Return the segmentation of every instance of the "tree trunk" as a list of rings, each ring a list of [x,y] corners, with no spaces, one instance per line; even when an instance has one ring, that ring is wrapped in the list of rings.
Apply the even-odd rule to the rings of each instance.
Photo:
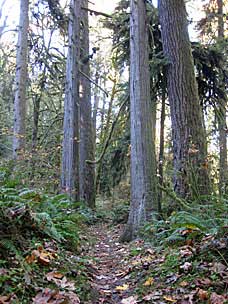
[[[23,150],[25,145],[25,139],[26,117],[26,94],[27,80],[28,48],[28,33],[29,19],[28,15],[29,5],[29,0],[21,0],[20,7],[20,19],[18,33],[17,55],[16,62],[16,73],[15,82],[16,84],[14,104],[14,125],[13,148],[13,156],[16,160],[20,155]]]
[[[80,96],[80,199],[85,202],[86,202],[89,207],[95,209],[95,170],[94,165],[86,162],[86,160],[94,160],[94,135],[92,122],[91,99],[91,86],[89,80],[82,75],[80,78],[80,89],[81,87]],[[89,55],[89,30],[88,15],[88,11],[83,9],[81,12],[81,22],[82,26],[81,33],[81,48],[83,56]],[[83,73],[89,76],[90,73],[89,62],[83,63],[82,62],[81,69]],[[88,8],[88,0],[83,0],[82,3],[84,8]]]
[[[98,89],[95,85],[94,90],[94,105],[92,113],[92,118],[94,137],[94,150],[96,146],[96,137],[97,121],[97,115],[99,104],[99,98]],[[98,86],[99,79],[99,75],[98,70],[96,70],[95,78],[95,82]]]
[[[162,187],[163,185],[163,178],[164,158],[164,142],[165,124],[165,120],[166,114],[165,110],[166,94],[166,90],[165,71],[163,74],[164,78],[162,86],[161,102],[162,102],[161,110],[160,127],[160,134],[159,153],[159,162],[158,167],[159,183]],[[162,190],[160,189],[158,193],[158,211],[161,216],[162,210]],[[163,71],[165,70],[164,68]]]
[[[207,153],[206,134],[203,121],[202,110],[200,106],[196,81],[194,73],[194,67],[188,31],[187,15],[184,0],[160,0],[158,3],[162,35],[163,47],[164,53],[168,60],[169,64],[167,70],[168,93],[171,113],[173,140],[174,168],[174,190],[179,196],[187,198],[198,198],[202,194],[210,194],[210,186],[207,162]]]
[[[152,139],[154,138],[153,129],[152,115],[151,111],[152,107],[150,96],[150,86],[148,40],[148,31],[146,11],[146,4],[144,0],[131,0],[130,31],[130,93],[131,133],[131,203],[128,221],[124,232],[121,238],[122,241],[129,241],[137,237],[140,228],[147,220],[151,219],[153,212],[157,211],[157,184],[156,171],[155,144]]]
[[[66,81],[64,107],[64,122],[63,126],[64,130],[63,139],[62,165],[61,180],[61,185],[62,191],[68,193],[72,200],[79,200],[79,118],[79,78],[80,42],[80,22],[81,0],[71,0],[68,34],[69,43],[66,70]]]
[[[226,122],[226,116],[227,106],[226,95],[225,98],[221,98],[219,101],[219,117],[218,121],[219,133],[219,173],[219,189],[220,195],[225,194],[227,189],[227,177],[228,173],[227,158],[227,148],[226,127],[227,129]],[[223,0],[217,0],[218,12],[218,40],[221,41],[224,39],[224,30],[223,9]],[[224,84],[225,82],[221,74],[220,78],[221,84],[221,89],[225,92]]]

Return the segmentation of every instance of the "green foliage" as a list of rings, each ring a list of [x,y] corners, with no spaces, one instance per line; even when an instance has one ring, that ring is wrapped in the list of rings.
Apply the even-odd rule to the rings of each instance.
[[[0,240],[1,238],[0,252],[6,254],[10,252],[14,253],[21,250],[25,247],[29,246],[29,239],[50,238],[54,239],[59,242],[71,245],[75,248],[78,248],[80,240],[79,235],[80,228],[83,222],[90,221],[86,214],[83,214],[82,209],[79,208],[80,203],[72,203],[66,195],[47,196],[42,194],[38,191],[33,189],[26,189],[18,190],[14,188],[9,188],[1,187],[0,192]]]
[[[127,221],[130,207],[129,206],[129,202],[123,202],[125,203],[121,203],[114,207],[112,211],[112,220],[114,224],[122,223],[126,223]]]
[[[157,245],[161,246],[182,244],[189,240],[197,240],[208,234],[212,234],[216,237],[224,237],[225,233],[224,227],[227,227],[228,221],[224,214],[227,214],[228,207],[227,200],[223,199],[222,201],[215,197],[211,197],[211,202],[206,204],[206,203],[199,205],[195,203],[192,203],[192,206],[188,205],[188,211],[179,211],[175,212],[170,216],[166,219],[155,219],[151,222],[147,223],[141,233],[148,238]]]

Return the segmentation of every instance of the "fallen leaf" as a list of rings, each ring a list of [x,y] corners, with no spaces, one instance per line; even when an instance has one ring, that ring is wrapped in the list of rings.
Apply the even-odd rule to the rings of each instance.
[[[178,284],[182,287],[186,287],[190,284],[186,281],[183,281]]]
[[[202,289],[199,289],[197,293],[197,295],[201,301],[204,301],[208,299],[209,297],[209,296],[208,292]]]
[[[180,269],[184,270],[186,272],[190,271],[192,268],[192,264],[189,262],[185,262],[184,264],[180,266]]]
[[[121,301],[121,304],[137,304],[138,303],[137,298],[138,297],[133,296],[129,296],[131,297],[126,298]]]
[[[153,284],[154,280],[152,277],[149,277],[143,285],[146,286],[151,286]]]
[[[211,286],[212,285],[212,281],[208,278],[203,278],[201,279],[196,279],[195,282],[196,286],[200,286],[198,287],[203,286]]]
[[[210,297],[210,304],[221,304],[225,303],[227,299],[223,296],[221,295],[216,294],[218,293],[213,292]]]
[[[226,266],[223,264],[219,262],[215,262],[213,265],[212,270],[217,273],[221,273],[225,271],[226,271]]]
[[[10,300],[10,296],[0,296],[0,304],[7,304],[11,302],[9,302]]]
[[[7,304],[16,303],[14,302],[18,301],[18,299],[16,295],[15,294],[11,294],[7,296],[0,296],[0,304]]]
[[[68,281],[66,277],[62,274],[58,272],[53,271],[46,274],[46,278],[48,281],[52,281],[58,286],[64,289],[73,290],[75,290],[75,283],[72,281]]]
[[[61,279],[65,276],[61,273],[57,272],[53,271],[54,272],[50,272],[46,274],[46,277],[48,281],[51,281],[53,279]]]
[[[128,284],[123,284],[122,286],[118,286],[115,288],[117,292],[118,291],[124,291],[128,290],[129,286]]]
[[[177,300],[169,296],[163,296],[163,299],[169,302],[175,303],[176,301]]]
[[[76,294],[72,292],[60,292],[57,290],[52,290],[48,288],[46,288],[39,293],[36,296],[33,300],[32,304],[44,304],[48,303],[53,304],[61,304],[65,303],[74,304],[80,304],[80,300]]]
[[[143,297],[143,300],[148,301],[161,299],[159,298],[162,296],[162,292],[158,291],[156,291],[154,292],[149,294]]]

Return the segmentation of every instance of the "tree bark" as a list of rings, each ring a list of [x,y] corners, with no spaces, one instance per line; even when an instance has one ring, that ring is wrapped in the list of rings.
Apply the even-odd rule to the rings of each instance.
[[[91,86],[89,80],[82,76],[80,78],[80,141],[80,199],[85,202],[86,202],[89,207],[93,209],[95,208],[95,169],[94,164],[88,163],[87,164],[86,160],[94,160],[94,135],[92,121],[91,98]],[[89,32],[88,11],[83,9],[81,12],[81,22],[82,26],[81,33],[81,48],[83,56],[88,55],[89,53]],[[81,71],[85,74],[89,76],[90,72],[89,61],[85,63],[82,62]],[[82,4],[84,8],[88,8],[88,0],[83,0]]]
[[[174,171],[174,190],[180,196],[186,198],[198,198],[202,194],[210,194],[210,186],[207,162],[207,151],[206,134],[203,121],[202,110],[200,106],[196,81],[194,73],[194,67],[188,31],[187,15],[184,0],[160,0],[158,3],[161,27],[163,47],[164,53],[168,60],[169,64],[167,70],[168,93],[171,112],[172,129],[173,139]]]
[[[68,50],[66,72],[66,81],[64,107],[64,122],[63,126],[64,130],[63,139],[62,165],[61,180],[61,185],[62,191],[67,193],[72,200],[79,200],[79,119],[80,121],[79,112],[79,106],[80,102],[79,97],[79,71],[80,49],[80,22],[81,0],[72,0],[70,7],[70,14],[68,32],[69,45]]]
[[[29,0],[21,0],[20,5],[20,17],[18,33],[17,53],[16,64],[15,90],[14,109],[14,125],[13,148],[13,157],[17,160],[25,146],[25,140],[26,118],[26,94],[27,80],[28,48],[28,35],[29,19],[28,15],[29,5]]]
[[[161,103],[162,101],[161,109],[160,128],[160,134],[159,153],[159,162],[158,167],[159,183],[162,187],[163,186],[163,182],[164,176],[163,178],[164,159],[164,143],[165,125],[165,121],[166,113],[165,109],[166,95],[166,90],[165,69],[163,69],[164,73],[163,74],[164,78],[162,86]],[[159,189],[158,196],[158,211],[161,216],[162,210],[162,191],[163,190]]]
[[[227,158],[227,142],[226,131],[227,127],[226,122],[227,102],[226,97],[219,100],[219,116],[218,120],[219,134],[219,191],[220,195],[225,194],[227,189],[227,181],[228,183],[227,177],[228,173]],[[223,0],[217,0],[218,14],[218,41],[222,41],[224,38],[224,31],[223,8]],[[224,84],[224,80],[221,74],[220,78],[221,84],[221,89],[225,92]]]
[[[151,219],[153,213],[157,211],[157,185],[156,170],[155,143],[153,142],[154,134],[152,118],[152,106],[150,96],[149,54],[148,37],[148,31],[146,11],[146,4],[144,0],[131,0],[130,31],[130,99],[131,129],[131,203],[128,221],[124,232],[121,238],[122,241],[129,241],[137,237],[140,228],[146,221]]]

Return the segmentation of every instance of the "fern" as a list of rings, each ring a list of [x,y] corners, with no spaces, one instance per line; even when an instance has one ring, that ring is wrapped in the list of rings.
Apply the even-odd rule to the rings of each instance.
[[[32,217],[38,229],[44,233],[58,241],[61,241],[62,239],[62,238],[61,234],[59,234],[49,214],[44,212],[42,213],[32,213]]]

